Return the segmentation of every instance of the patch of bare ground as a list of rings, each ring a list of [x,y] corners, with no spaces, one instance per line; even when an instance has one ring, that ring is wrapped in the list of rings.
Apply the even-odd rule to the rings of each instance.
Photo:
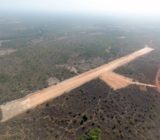
[[[157,73],[156,78],[155,80],[158,91],[160,92],[160,68]]]
[[[146,87],[151,87],[155,88],[157,86],[149,84],[141,83],[137,81],[135,81],[132,79],[119,74],[117,74],[113,72],[108,72],[103,74],[102,74],[100,78],[101,79],[107,84],[115,90],[122,89],[120,88],[124,88],[130,85],[136,85],[140,86],[140,89],[146,91]]]
[[[48,86],[55,85],[59,83],[61,81],[55,77],[49,77],[51,78],[47,79]]]
[[[113,72],[108,72],[103,74],[102,74],[100,78],[102,80],[108,85],[114,89],[115,90],[129,86],[131,83],[132,85],[133,80],[129,78],[123,76],[115,73]]]
[[[41,37],[42,38],[37,38],[30,41],[34,44],[37,44],[43,42],[43,38]]]
[[[79,71],[84,72],[88,70],[96,67],[105,63],[105,60],[103,58],[99,57],[94,57],[96,58],[90,58],[89,60],[81,59],[81,60],[76,66],[78,70]]]
[[[16,52],[16,49],[0,49],[0,56],[3,56],[8,55],[12,53]]]
[[[73,66],[66,64],[62,64],[60,65],[56,65],[57,69],[59,67],[64,68],[71,72],[71,73],[78,74],[78,70]]]

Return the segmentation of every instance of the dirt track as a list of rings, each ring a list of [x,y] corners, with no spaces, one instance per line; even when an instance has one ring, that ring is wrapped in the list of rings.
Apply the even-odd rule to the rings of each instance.
[[[79,75],[64,81],[54,86],[49,87],[40,91],[30,94],[27,96],[23,98],[9,102],[5,104],[0,106],[1,113],[0,111],[1,117],[0,119],[2,123],[3,122],[12,118],[22,113],[23,113],[29,109],[35,108],[36,106],[41,104],[47,101],[55,98],[78,87],[92,80],[97,78],[102,74],[109,71],[112,71],[117,68],[130,62],[139,57],[152,51],[154,49],[147,47],[146,47],[142,49],[124,57],[122,57],[107,64],[101,66]]]

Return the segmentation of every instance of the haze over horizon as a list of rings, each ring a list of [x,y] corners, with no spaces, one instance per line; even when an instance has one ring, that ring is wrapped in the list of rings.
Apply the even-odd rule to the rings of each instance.
[[[83,0],[79,1],[71,0],[60,0],[62,1],[54,0],[11,0],[13,1],[7,0],[1,0],[0,9],[2,11],[28,11],[33,12],[31,11],[38,12],[61,13],[73,13],[92,14],[105,15],[109,14],[114,15],[123,15],[142,16],[149,17],[151,16],[156,17],[160,16],[160,8],[159,10],[160,1],[156,0],[147,0],[149,1],[141,0],[136,0],[132,1],[128,0],[122,0],[118,1],[114,0]]]

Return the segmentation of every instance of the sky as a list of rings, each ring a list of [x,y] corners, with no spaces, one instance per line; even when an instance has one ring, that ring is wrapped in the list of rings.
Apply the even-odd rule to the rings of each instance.
[[[136,15],[140,15],[151,16],[153,15],[160,16],[160,0],[0,0],[0,9],[10,11],[14,10],[23,11],[30,11],[59,12],[66,12],[79,13],[108,14],[114,14],[121,15],[119,14]]]

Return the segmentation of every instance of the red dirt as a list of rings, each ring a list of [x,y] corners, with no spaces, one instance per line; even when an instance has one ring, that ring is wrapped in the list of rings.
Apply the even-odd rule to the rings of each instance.
[[[134,81],[133,79],[126,77],[122,75],[117,74],[113,72],[107,72],[103,74],[102,74],[100,78],[101,79],[107,84],[115,90],[122,89],[120,88],[124,88],[130,85],[136,85],[140,86],[141,90],[143,86],[143,90],[144,88],[145,87],[151,87],[155,88],[157,86],[149,84],[141,83],[137,81]]]

